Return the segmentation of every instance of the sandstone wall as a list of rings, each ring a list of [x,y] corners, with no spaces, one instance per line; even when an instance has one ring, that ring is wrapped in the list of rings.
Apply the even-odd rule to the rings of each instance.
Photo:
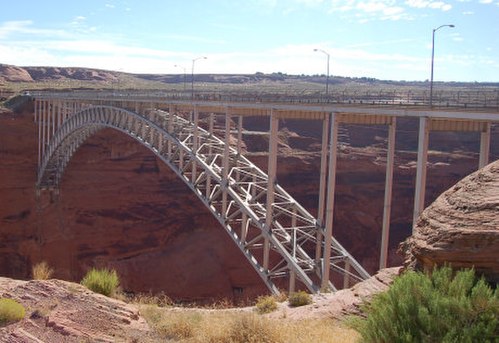
[[[148,150],[127,136],[110,129],[104,130],[89,139],[74,156],[64,175],[59,196],[45,194],[37,201],[34,188],[36,175],[37,147],[37,129],[31,114],[25,113],[21,115],[0,114],[0,275],[18,278],[28,278],[33,264],[45,260],[56,269],[55,277],[78,281],[90,266],[109,266],[119,271],[124,289],[137,292],[164,292],[174,298],[195,300],[226,297],[240,300],[265,292],[264,285],[222,228],[181,181]],[[378,138],[378,145],[367,147],[342,146],[338,164],[336,210],[334,233],[343,245],[371,272],[377,270],[384,186],[384,151],[380,146],[383,138]],[[278,182],[314,214],[317,209],[319,157],[317,127],[284,122],[289,132],[281,138],[278,174]],[[397,151],[396,162],[394,200],[392,219],[390,265],[398,265],[402,260],[394,254],[397,244],[409,235],[412,212],[415,165],[413,152]],[[441,192],[472,171],[478,163],[476,154],[457,152],[450,154],[432,153],[428,175],[428,200],[432,200]],[[251,158],[265,170],[267,157],[260,155]],[[245,125],[257,128],[267,124],[248,121]],[[311,132],[293,135],[300,127]],[[248,150],[252,149],[251,139],[247,137]]]

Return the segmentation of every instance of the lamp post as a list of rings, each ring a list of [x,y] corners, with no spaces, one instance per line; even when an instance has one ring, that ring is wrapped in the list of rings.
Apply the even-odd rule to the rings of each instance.
[[[185,94],[186,88],[186,68],[182,66],[178,65],[174,65],[174,67],[177,67],[182,69],[183,71],[183,88]]]
[[[452,24],[445,24],[433,29],[432,34],[432,45],[431,64],[431,69],[430,88],[430,108],[432,107],[433,95],[433,85],[434,65],[434,50],[435,36],[435,32],[440,29],[444,27],[454,28],[455,26]]]
[[[327,68],[326,83],[326,87],[325,92],[327,98],[328,95],[328,91],[329,77],[329,73],[330,57],[329,53],[321,49],[314,49],[315,52],[320,52],[324,53],[327,57]]]
[[[195,62],[200,59],[207,59],[207,57],[203,56],[199,57],[198,57],[192,60],[191,78],[191,98],[194,99],[194,70]]]

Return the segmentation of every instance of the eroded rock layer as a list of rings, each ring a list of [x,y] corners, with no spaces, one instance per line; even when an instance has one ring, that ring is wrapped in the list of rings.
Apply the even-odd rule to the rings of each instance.
[[[406,264],[412,267],[423,268],[450,263],[454,268],[471,267],[491,281],[499,283],[499,161],[496,161],[463,179],[436,199],[434,203],[425,209],[418,220],[414,233],[402,246],[406,256]]]

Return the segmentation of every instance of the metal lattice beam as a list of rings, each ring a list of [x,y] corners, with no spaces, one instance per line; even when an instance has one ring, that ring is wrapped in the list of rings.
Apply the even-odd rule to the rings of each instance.
[[[74,153],[85,140],[103,128],[110,128],[123,132],[148,148],[175,172],[198,197],[220,223],[268,287],[274,294],[279,292],[275,279],[288,278],[293,286],[295,277],[311,292],[319,292],[321,287],[320,281],[323,266],[331,266],[327,270],[354,280],[363,280],[369,275],[333,237],[325,248],[323,240],[324,230],[320,223],[281,187],[269,179],[265,173],[228,144],[228,138],[224,141],[213,135],[212,115],[209,132],[198,125],[199,113],[194,109],[193,122],[170,112],[152,109],[144,110],[142,106],[135,106],[135,110],[141,110],[140,114],[130,110],[109,106],[74,105],[77,110],[52,126],[52,133],[47,133],[46,146],[42,147],[37,184],[38,189],[50,189],[57,188],[66,167]],[[325,260],[316,258],[315,253],[317,247],[331,252]],[[45,107],[57,113],[62,113],[57,102],[51,102]],[[230,109],[226,108],[226,134],[230,133]],[[328,288],[334,287],[328,280]],[[38,125],[44,125],[43,119]]]

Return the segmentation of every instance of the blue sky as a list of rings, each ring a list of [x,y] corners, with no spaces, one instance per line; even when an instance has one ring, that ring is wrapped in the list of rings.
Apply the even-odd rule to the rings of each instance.
[[[322,49],[330,54],[330,75],[398,80],[424,80],[430,77],[432,29],[445,24],[454,24],[455,28],[443,27],[435,33],[435,81],[477,81],[499,82],[499,0],[197,0],[112,0],[52,1],[24,0],[5,3],[0,14],[0,63],[28,66],[69,66],[88,67],[140,73],[190,73],[193,59],[203,56],[208,58],[195,61],[195,73],[230,73],[281,72],[291,74],[326,74],[326,55],[313,49]]]

